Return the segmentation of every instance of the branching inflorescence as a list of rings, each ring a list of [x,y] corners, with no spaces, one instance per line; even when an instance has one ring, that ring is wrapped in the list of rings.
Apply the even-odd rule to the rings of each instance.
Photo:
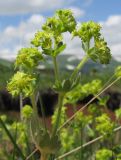
[[[87,90],[83,88],[86,86],[80,86],[80,76],[79,71],[90,58],[93,62],[98,62],[102,64],[109,64],[111,59],[111,55],[110,50],[101,34],[101,27],[99,24],[92,21],[81,23],[82,24],[78,27],[75,19],[71,10],[58,10],[52,18],[48,18],[46,22],[42,25],[42,30],[37,32],[34,38],[31,42],[31,48],[22,48],[18,53],[15,64],[15,67],[21,69],[13,77],[8,84],[7,88],[10,93],[14,96],[22,94],[24,98],[25,97],[31,97],[33,108],[33,110],[37,110],[36,107],[36,96],[38,91],[38,87],[37,75],[35,71],[36,67],[42,62],[40,61],[46,60],[46,56],[50,56],[52,58],[54,67],[55,75],[55,83],[52,88],[59,94],[58,103],[56,112],[56,116],[54,118],[54,122],[52,127],[52,131],[48,131],[45,124],[45,129],[39,120],[37,113],[32,116],[27,124],[30,130],[28,133],[32,136],[33,142],[37,148],[41,153],[43,160],[47,160],[48,156],[52,154],[58,155],[57,154],[60,147],[60,138],[58,132],[60,127],[61,121],[62,108],[64,104],[64,99],[68,97],[75,103],[76,95],[76,90],[74,91],[73,89],[80,87],[81,90]],[[65,50],[66,46],[63,36],[64,32],[69,32],[73,38],[77,36],[81,39],[81,46],[85,53],[84,57],[77,66],[69,77],[65,79],[61,79],[59,72],[59,69],[57,61],[57,56]],[[103,128],[110,124],[107,117],[106,118],[104,114],[103,117],[98,117],[96,121],[100,124],[100,126],[98,125],[96,129],[102,134],[102,132],[106,132],[109,128],[113,132],[113,126],[110,127],[105,131]],[[92,88],[89,91],[89,83],[87,86],[88,92],[94,92],[95,96],[100,90],[101,83],[98,80],[91,84]],[[33,112],[29,105],[24,107],[22,113],[24,118],[33,114]],[[120,71],[121,67],[118,67],[116,71],[116,75],[119,79],[121,76]],[[102,118],[105,119],[105,124],[101,125]],[[70,121],[66,121],[62,128],[66,126]],[[82,91],[82,95],[77,95],[80,97],[86,94]],[[72,90],[73,95],[71,94],[73,97],[69,96]],[[100,87],[96,86],[97,81]],[[78,115],[76,113],[72,119]],[[98,157],[99,152],[95,155]],[[66,114],[65,112],[62,113]],[[37,124],[40,123],[40,125]]]

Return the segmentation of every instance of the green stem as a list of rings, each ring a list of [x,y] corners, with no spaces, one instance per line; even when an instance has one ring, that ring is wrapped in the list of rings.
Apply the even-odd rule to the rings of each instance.
[[[33,118],[31,122],[33,124],[31,124],[33,129],[32,129],[35,133],[35,131],[38,132],[40,131],[40,126],[39,119],[38,110],[36,104],[35,95],[34,93],[31,97],[31,101],[33,108]]]
[[[55,74],[55,78],[58,82],[59,81],[59,77],[58,68],[57,61],[56,57],[53,57],[54,69]]]
[[[34,93],[31,97],[31,101],[33,108],[35,117],[36,116],[38,116],[38,112],[35,99],[35,97]]]
[[[79,71],[89,59],[88,55],[86,55],[77,66],[71,76],[71,80],[72,78],[73,80]]]
[[[45,130],[47,133],[47,128],[46,124],[45,115],[44,106],[42,100],[41,95],[39,95],[39,99],[41,107],[42,114],[42,118]]]
[[[22,93],[20,93],[20,114],[21,122],[23,119],[22,114],[23,102]]]
[[[56,122],[53,129],[52,136],[53,137],[54,137],[56,133],[60,123],[61,113],[63,103],[64,95],[65,94],[60,93],[59,95],[58,106],[57,104],[58,108],[58,111],[56,119]]]

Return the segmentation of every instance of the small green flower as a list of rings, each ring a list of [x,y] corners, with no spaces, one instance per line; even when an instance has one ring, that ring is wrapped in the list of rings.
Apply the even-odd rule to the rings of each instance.
[[[23,67],[32,68],[37,66],[41,59],[42,60],[43,59],[42,55],[40,51],[37,50],[39,49],[33,48],[22,48],[19,52],[16,59],[15,66],[18,67],[22,66]]]
[[[76,29],[73,33],[73,36],[77,36],[81,38],[82,42],[82,47],[83,49],[93,61],[97,62],[98,61],[102,64],[107,64],[109,63],[111,59],[111,55],[109,47],[108,47],[106,42],[105,42],[104,38],[101,38],[101,32],[100,34],[101,26],[99,24],[92,21],[88,21],[90,22],[86,22],[82,23],[81,27],[77,30]],[[92,41],[93,39],[92,43],[93,42],[90,46],[91,39]]]
[[[40,48],[44,51],[41,53],[55,57],[66,48],[66,44],[64,44],[63,39],[63,35],[61,34],[67,31],[71,32],[75,29],[76,25],[76,22],[73,16],[71,11],[69,10],[58,10],[55,16],[51,18],[48,18],[46,22],[42,27],[42,31],[37,32],[35,35],[35,38],[30,42],[36,47],[42,47]]]
[[[25,105],[22,109],[22,117],[27,119],[31,117],[33,112],[33,110],[31,106],[27,105]]]
[[[64,127],[60,133],[60,136],[62,148],[63,151],[67,151],[71,149],[74,144],[75,139],[74,134],[71,134],[70,136],[70,132],[65,128]]]
[[[85,116],[83,112],[78,112],[75,118],[76,124],[75,125],[80,131],[80,127],[84,127],[90,123],[92,122],[92,116],[90,115],[87,116],[86,114]]]
[[[108,115],[104,113],[105,114],[103,114],[100,116],[96,118],[96,129],[98,132],[100,134],[106,137],[108,136],[110,139],[110,136],[112,136],[114,128],[114,126],[115,126],[113,122],[112,123]]]
[[[83,22],[78,30],[75,30],[73,33],[74,36],[77,36],[81,38],[83,42],[90,42],[90,41],[92,38],[97,39],[99,38],[101,34],[100,33],[101,26],[99,24],[92,21],[88,21],[90,22]]]
[[[87,96],[91,94],[95,95],[96,94],[100,91],[102,87],[102,83],[101,80],[96,79],[91,82],[87,83],[83,85],[79,84],[78,86],[77,84],[77,87],[73,89],[73,90],[66,94],[66,101],[65,99],[66,103],[69,103],[74,104],[79,100],[81,100]]]
[[[71,10],[67,9],[63,10],[65,9],[61,10],[57,10],[56,13],[57,17],[58,16],[63,26],[63,32],[65,32],[69,31],[71,33],[76,27],[76,22],[73,16],[73,14]]]
[[[28,96],[32,95],[35,89],[36,79],[31,76],[31,75],[23,73],[24,72],[20,72],[18,71],[12,78],[10,82],[8,83],[7,88],[10,93],[14,96],[18,96],[21,92],[22,93],[24,97],[28,97]]]
[[[92,60],[97,61],[97,60],[102,64],[109,64],[109,63],[111,59],[111,55],[109,47],[108,47],[106,42],[105,42],[103,38],[101,38],[95,41],[95,43],[94,52],[93,50],[92,55],[90,53],[90,55],[92,59]]]
[[[51,33],[53,32],[53,34],[57,36],[58,35],[60,35],[63,31],[64,28],[62,22],[56,17],[50,17],[52,18],[48,18],[46,22],[42,27],[43,30]]]
[[[39,31],[35,34],[35,38],[30,42],[36,47],[37,47],[41,46],[43,50],[48,51],[50,52],[52,49],[52,41],[51,36],[52,38],[52,33],[49,33],[45,31]]]
[[[121,66],[118,66],[115,70],[115,75],[117,78],[121,77]]]
[[[97,106],[97,104],[93,103],[92,105],[91,103],[88,107],[88,109],[89,113],[90,113],[94,116],[96,117],[100,115],[101,115],[101,107]],[[96,108],[99,107],[98,109]]]
[[[108,149],[104,149],[106,148],[102,149],[101,149],[96,152],[96,160],[110,160],[112,157],[112,151]]]
[[[43,31],[40,32],[40,31],[35,34],[35,38],[33,39],[31,43],[35,46],[38,47],[42,47],[40,48],[44,51],[41,53],[48,55],[53,56],[51,57],[55,57],[66,48],[66,46],[63,42],[63,37],[61,33],[62,32],[61,30],[61,25],[59,24],[63,24],[54,18],[56,17],[51,17],[53,18],[48,18],[47,22],[43,25]],[[59,27],[60,29],[58,29]]]

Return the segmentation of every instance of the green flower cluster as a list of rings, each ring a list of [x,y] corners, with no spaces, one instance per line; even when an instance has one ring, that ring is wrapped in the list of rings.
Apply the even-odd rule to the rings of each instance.
[[[80,128],[84,127],[92,122],[92,116],[90,115],[86,116],[88,115],[86,115],[82,112],[78,112],[75,118],[76,125],[75,123],[75,125],[78,131],[79,130],[80,132]]]
[[[39,31],[35,34],[35,38],[30,42],[36,47],[37,47],[41,46],[42,48],[42,49],[47,51],[51,50],[52,46],[52,39],[51,38],[52,34],[50,33],[45,32],[47,31]]]
[[[98,61],[102,64],[108,64],[110,62],[111,58],[110,50],[107,46],[107,43],[103,40],[105,39],[101,38],[100,39],[95,41],[95,47],[89,50],[89,54],[92,59],[92,60],[96,61],[100,60]]]
[[[31,42],[34,46],[39,47],[41,47],[43,51],[43,54],[49,55],[53,57],[55,57],[66,48],[66,46],[63,42],[63,38],[62,33],[67,32],[67,31],[71,32],[75,29],[76,25],[76,22],[73,16],[71,11],[69,10],[58,10],[53,18],[48,18],[44,25],[42,27],[42,31],[40,31],[36,33],[34,38]]]
[[[110,50],[105,41],[104,38],[101,37],[101,32],[100,34],[101,26],[99,24],[92,21],[88,21],[90,22],[85,22],[81,24],[81,27],[73,32],[73,36],[79,36],[77,37],[81,38],[82,42],[82,47],[83,49],[93,61],[97,62],[98,61],[102,64],[108,64],[110,62],[111,58]],[[91,39],[93,41],[94,41],[93,47],[90,48]]]
[[[14,96],[18,96],[21,92],[25,98],[26,97],[33,95],[31,94],[33,94],[36,82],[36,79],[30,75],[26,74],[27,73],[20,72],[18,71],[12,78],[10,82],[8,83],[7,88],[10,93]]]
[[[64,27],[63,32],[67,32],[67,31],[71,32],[75,29],[76,25],[76,22],[71,11],[71,10],[66,9],[64,10],[58,10],[56,13],[59,18],[60,19],[63,26]]]
[[[101,26],[98,24],[92,21],[88,21],[90,22],[83,22],[79,28],[79,29],[74,31],[73,34],[75,36],[77,36],[81,38],[83,42],[91,42],[89,41],[93,38],[95,39],[99,39],[99,38],[101,34],[100,33]]]
[[[27,119],[31,118],[32,114],[33,114],[33,110],[31,106],[27,105],[25,105],[22,109],[22,117]]]
[[[63,129],[62,130],[60,134],[61,143],[63,152],[66,152],[72,149],[73,147],[73,145],[75,141],[75,135],[73,134],[74,135],[71,134],[70,136],[70,131],[69,131],[65,128]]]
[[[108,149],[104,149],[106,148],[102,149],[101,149],[96,152],[96,160],[111,160],[112,158],[112,151]]]
[[[96,118],[96,131],[98,131],[98,133],[104,136],[105,137],[111,138],[110,137],[112,136],[114,128],[115,126],[113,121],[112,123],[108,115],[104,113],[102,115]]]
[[[16,67],[23,67],[32,68],[37,66],[39,62],[39,61],[43,59],[43,57],[40,51],[37,50],[39,49],[33,48],[22,48],[18,53],[15,64]]]
[[[55,16],[51,18],[48,18],[46,22],[42,27],[42,29],[47,31],[50,32],[54,32],[54,35],[60,35],[60,34],[68,31],[71,32],[76,28],[76,22],[71,11],[71,10],[66,9],[64,10],[57,10]]]
[[[83,86],[79,84],[76,88],[71,91],[72,92],[67,93],[66,98],[67,104],[68,102],[74,104],[79,100],[81,100],[85,97],[91,94],[95,95],[96,94],[99,92],[102,87],[102,83],[101,80],[96,79],[91,82],[84,84]]]

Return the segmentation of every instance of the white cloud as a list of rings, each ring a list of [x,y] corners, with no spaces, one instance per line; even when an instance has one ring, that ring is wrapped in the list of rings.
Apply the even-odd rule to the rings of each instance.
[[[29,43],[37,30],[40,30],[41,26],[45,20],[43,16],[38,14],[33,14],[29,19],[24,22],[20,22],[20,23],[17,27],[13,26],[9,26],[4,29],[4,30],[0,32],[0,36],[2,37],[0,40],[0,57],[6,58],[7,57],[15,57],[17,53],[17,52],[20,48],[28,46]]]
[[[57,0],[59,1],[55,0],[3,0],[5,1],[1,0],[0,1],[0,15],[3,15],[18,14],[35,13],[45,11],[59,8],[69,4],[71,4],[72,0]]]
[[[115,26],[119,24],[120,22],[121,24],[121,16],[119,15],[113,15],[115,16],[110,16],[105,23],[106,25],[110,27],[111,26]]]
[[[75,17],[75,18],[79,18],[85,15],[85,11],[77,7],[69,7],[69,10],[70,8],[73,13]]]
[[[45,20],[45,18],[41,15],[37,14],[33,14],[29,19],[23,22],[19,22],[21,23],[17,26],[9,26],[5,28],[1,33],[0,31],[0,37],[2,37],[0,40],[0,57],[8,58],[11,57],[15,57],[17,53],[17,52],[20,48],[30,46],[30,42],[36,31],[37,30],[41,29],[41,26]],[[102,32],[108,44],[111,49],[112,55],[118,59],[121,58],[121,15],[113,15],[115,16],[111,16],[105,21],[101,22],[102,26]],[[72,38],[70,34],[69,33],[65,33],[64,36],[65,42],[67,43],[67,47],[65,51],[63,52],[66,54],[71,54],[77,57],[82,57],[84,54],[81,48],[81,41],[79,38],[75,38],[72,40],[71,41]]]
[[[80,39],[76,37],[72,40],[72,37],[70,33],[64,33],[64,39],[67,45],[66,50],[65,48],[64,54],[69,54],[73,55],[78,58],[78,57],[82,57],[84,54],[81,48],[81,40]]]
[[[116,58],[121,57],[121,15],[113,15],[109,17],[106,21],[102,22],[101,21],[102,28],[102,32],[111,49],[111,51],[112,55]]]

